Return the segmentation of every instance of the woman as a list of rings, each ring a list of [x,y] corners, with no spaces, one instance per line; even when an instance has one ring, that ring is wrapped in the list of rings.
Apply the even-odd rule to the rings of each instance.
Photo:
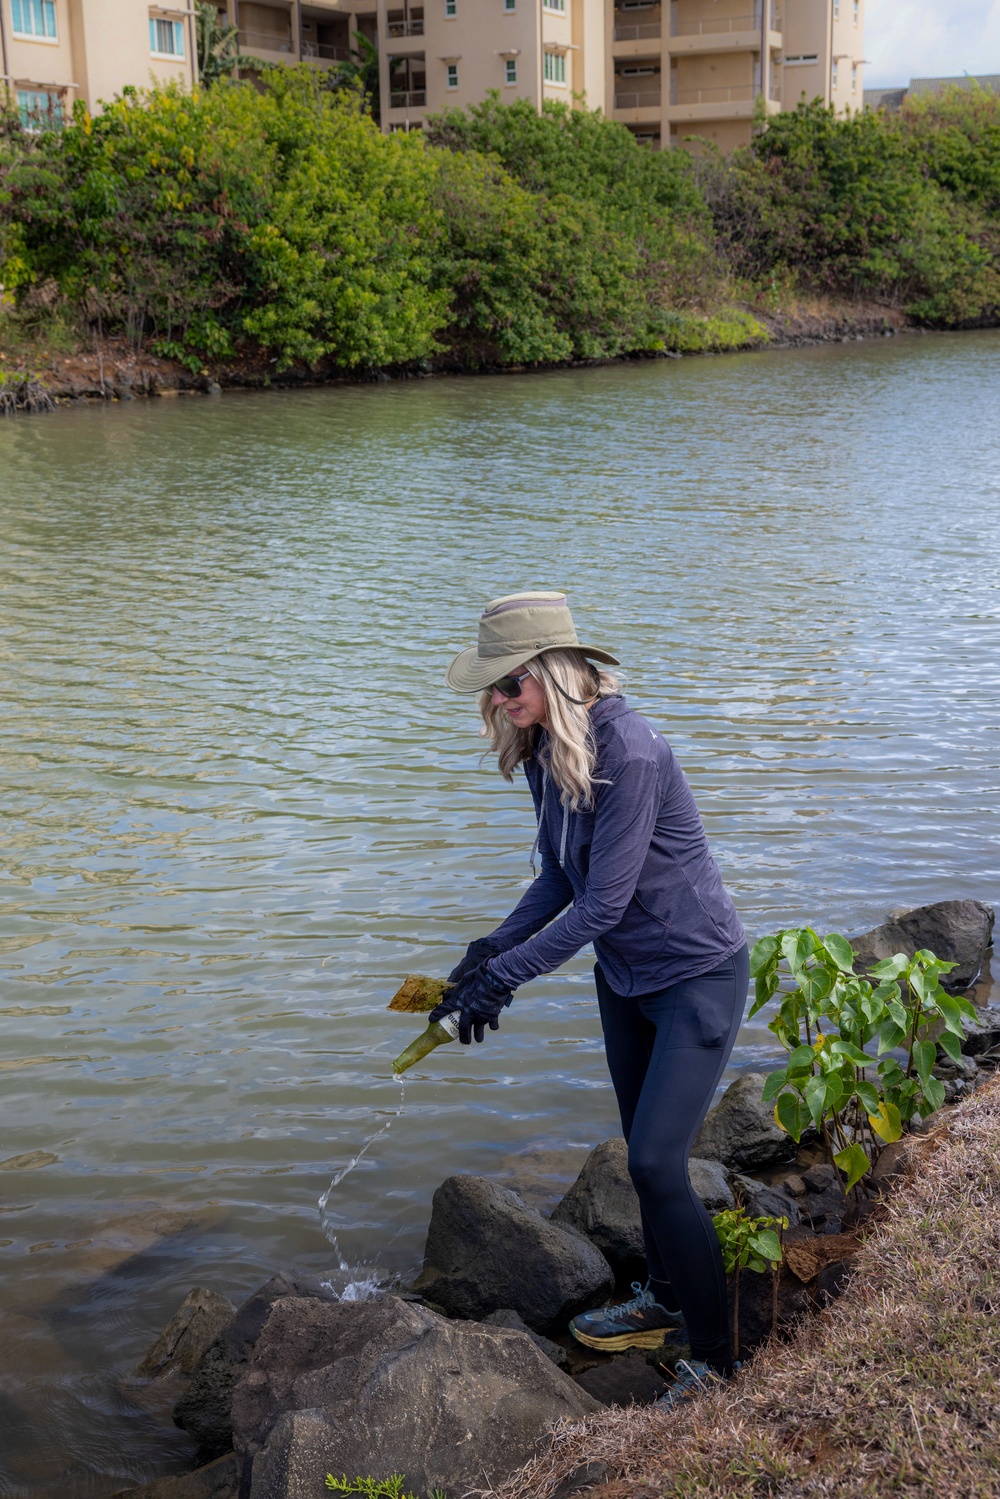
[[[595,977],[606,1050],[642,1217],[650,1280],[631,1302],[574,1317],[570,1329],[579,1340],[594,1348],[655,1347],[685,1322],[693,1356],[677,1365],[677,1382],[665,1398],[670,1404],[733,1372],[725,1276],[713,1223],[689,1184],[687,1164],[692,1142],[713,1097],[741,1023],[749,973],[745,934],[710,853],[690,789],[668,743],[627,705],[616,678],[592,663],[620,664],[607,650],[581,646],[563,593],[527,593],[489,603],[480,620],[478,645],[459,654],[448,669],[447,682],[457,692],[480,693],[480,711],[506,780],[522,765],[536,806],[541,871],[511,914],[491,935],[475,940],[450,977],[455,985],[431,1019],[459,1011],[459,1039],[482,1041],[519,985],[557,968],[591,941],[596,953]]]

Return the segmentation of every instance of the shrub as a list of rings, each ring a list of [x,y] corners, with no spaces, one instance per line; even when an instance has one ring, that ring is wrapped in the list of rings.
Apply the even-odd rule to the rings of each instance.
[[[661,310],[651,303],[644,282],[644,263],[633,241],[608,228],[591,204],[564,196],[543,197],[525,190],[497,163],[479,155],[436,153],[436,197],[444,227],[444,244],[435,282],[449,302],[449,322],[444,334],[445,345],[467,365],[533,363],[599,358],[664,347],[665,322]]]
[[[792,982],[781,994],[778,1012],[768,1026],[789,1053],[786,1066],[767,1075],[763,1100],[775,1100],[775,1121],[798,1143],[810,1122],[819,1131],[831,1163],[845,1173],[849,1191],[870,1171],[882,1145],[899,1138],[905,1123],[940,1107],[944,1100],[944,1086],[933,1074],[937,1050],[930,1033],[943,1026],[938,1041],[949,1058],[959,1059],[965,1020],[976,1016],[970,1001],[945,993],[939,977],[955,966],[922,949],[911,960],[901,953],[872,967],[874,983],[853,973],[854,952],[846,938],[834,933],[821,940],[811,928],[784,930],[758,940],[750,956],[756,989],[751,1018],[778,992],[783,966]],[[877,1045],[877,1058],[864,1050],[874,1041]]]
[[[696,178],[712,209],[720,246],[736,276],[757,283],[775,272],[793,272],[800,284],[838,293],[873,296],[902,305],[913,314],[932,322],[961,322],[988,314],[1000,304],[996,225],[983,214],[989,202],[991,125],[982,127],[988,139],[976,157],[977,172],[953,142],[970,139],[954,126],[950,153],[942,143],[936,175],[921,148],[916,118],[900,125],[895,118],[867,111],[843,118],[818,101],[772,117],[749,148],[739,151],[727,162],[712,153],[696,169]],[[961,159],[966,171],[945,171],[945,162]]]

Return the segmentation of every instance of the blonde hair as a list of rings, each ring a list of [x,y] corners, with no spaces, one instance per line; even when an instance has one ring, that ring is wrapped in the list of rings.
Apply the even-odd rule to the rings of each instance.
[[[552,782],[559,789],[561,804],[572,811],[591,808],[594,801],[596,746],[586,703],[621,692],[620,680],[588,660],[580,649],[552,649],[525,662],[525,667],[545,689],[548,741],[539,759]],[[484,724],[483,734],[491,739],[490,749],[497,754],[500,773],[510,782],[517,767],[534,754],[534,728],[522,729],[513,724],[502,705],[494,707],[489,689],[481,695],[479,705]],[[563,693],[579,701],[569,702]]]

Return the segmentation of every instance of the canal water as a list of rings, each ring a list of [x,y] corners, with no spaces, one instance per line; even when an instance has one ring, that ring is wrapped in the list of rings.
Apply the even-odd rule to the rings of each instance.
[[[0,1493],[94,1499],[190,1462],[190,1447],[125,1377],[194,1282],[240,1298],[280,1266],[347,1281],[417,1269],[434,1186],[453,1171],[500,1175],[550,1206],[592,1145],[616,1131],[587,954],[525,990],[484,1047],[438,1051],[401,1092],[388,1067],[416,1025],[383,1009],[406,972],[444,973],[466,943],[505,916],[529,878],[530,799],[481,762],[473,703],[445,690],[441,674],[491,596],[531,587],[567,589],[583,636],[624,658],[631,700],[670,738],[691,780],[725,877],[752,936],[791,922],[854,933],[897,909],[952,896],[998,898],[1000,333],[986,332],[504,378],[452,379],[78,409],[0,424],[3,613],[0,646],[4,994],[0,1006]],[[743,1029],[730,1073],[773,1061],[772,1037],[758,1022]]]

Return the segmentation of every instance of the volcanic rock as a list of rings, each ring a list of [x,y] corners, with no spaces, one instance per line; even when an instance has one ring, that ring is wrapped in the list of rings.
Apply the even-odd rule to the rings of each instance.
[[[942,986],[955,994],[969,987],[977,977],[992,939],[994,912],[992,908],[976,900],[964,899],[938,902],[911,910],[851,940],[856,956],[856,967],[860,972],[885,959],[904,952],[911,959],[917,950],[929,949],[939,958],[954,962],[957,966],[941,978]]]
[[[453,1495],[496,1484],[530,1458],[554,1421],[595,1412],[599,1405],[546,1358],[524,1334],[503,1328],[451,1321],[425,1308],[386,1295],[367,1302],[337,1303],[297,1298],[276,1301],[233,1395],[235,1448],[242,1464],[242,1492],[250,1499],[315,1499],[324,1474],[366,1475],[380,1481],[402,1473],[407,1488],[423,1495],[439,1488]]]
[[[188,1387],[174,1409],[174,1421],[197,1441],[199,1460],[208,1462],[228,1452],[233,1446],[231,1412],[232,1392],[274,1303],[278,1298],[336,1299],[316,1281],[296,1279],[283,1273],[275,1276],[242,1304],[229,1324],[207,1349],[195,1369]]]
[[[460,1175],[447,1178],[434,1194],[423,1269],[413,1288],[451,1316],[479,1320],[497,1310],[513,1307],[533,1330],[545,1333],[562,1328],[571,1316],[609,1296],[615,1279],[606,1259],[583,1234],[544,1218],[513,1191],[482,1177]]]
[[[775,1123],[773,1105],[764,1103],[761,1096],[765,1081],[764,1074],[744,1073],[735,1079],[716,1106],[708,1113],[693,1147],[693,1156],[719,1161],[725,1166],[740,1171],[757,1170],[790,1158],[795,1148],[791,1138]]]

